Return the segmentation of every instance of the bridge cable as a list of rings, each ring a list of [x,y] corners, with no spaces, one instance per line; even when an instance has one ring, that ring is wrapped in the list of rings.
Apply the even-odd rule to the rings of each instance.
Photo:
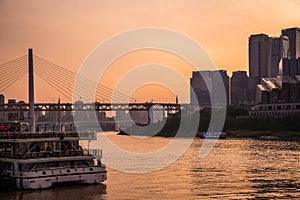
[[[78,76],[77,74],[58,65],[49,61],[44,59],[37,56],[34,57],[36,57],[41,60],[42,60],[47,63],[51,63],[56,69],[62,71],[62,70],[66,73],[70,75],[72,74],[75,78],[77,76],[79,77],[77,77],[80,81],[81,79],[86,82],[94,85],[97,84],[96,82],[92,81],[91,80],[87,78],[82,76]],[[105,91],[110,90],[110,92],[114,92],[115,95],[124,96],[122,97],[127,99],[128,99],[128,98],[134,101],[138,101],[138,100],[122,93],[118,91],[112,89],[108,87],[101,84],[99,84],[102,89],[107,90]]]
[[[26,69],[25,59],[18,59],[20,60],[15,60],[15,62],[10,62],[10,63],[6,65],[2,65],[0,69],[1,70],[0,79],[3,81],[2,79],[13,75],[15,71],[22,69]],[[15,67],[16,65],[17,67],[17,68]]]
[[[6,86],[1,89],[0,88],[0,92],[2,92],[12,85],[13,84],[15,83],[22,77],[26,74],[28,73],[26,72],[22,73],[19,73],[17,76],[16,75],[14,79],[9,82],[6,83]]]
[[[56,75],[55,79],[57,76],[61,76],[57,78],[65,80],[67,79],[69,80],[68,84],[72,86],[73,86],[73,82],[75,78],[69,78],[72,77],[77,76],[75,73],[60,67],[57,67],[57,65],[54,67],[49,67],[49,64],[55,65],[55,64],[47,62],[45,63],[47,64],[42,64],[39,62],[41,65],[45,65],[45,69],[43,69],[48,71],[46,72],[50,72],[49,74],[54,74]],[[89,89],[90,91],[94,88],[90,85],[92,84],[96,84],[96,82],[94,82],[86,78],[84,78],[80,76],[78,76],[78,79],[79,81],[83,80],[84,81],[82,85],[86,85],[83,91],[85,94],[86,90],[85,92],[84,90]],[[126,100],[128,96],[126,95],[121,96],[121,99],[119,94],[113,97],[123,102],[124,102],[125,97],[123,96],[126,96]],[[103,91],[106,95],[104,98],[107,99],[108,99],[108,96],[111,96],[111,93],[108,93],[113,91],[107,91],[107,88],[106,90],[102,90],[102,92],[100,90],[101,94]],[[103,98],[103,97],[104,96],[99,95],[99,91],[97,88],[97,97]],[[52,72],[50,71],[54,69],[58,73],[51,73]],[[40,62],[43,59],[38,58]],[[89,82],[90,84],[87,83]],[[104,87],[106,87],[105,85]],[[62,77],[64,78],[61,78]],[[82,97],[82,94],[81,95]]]
[[[1,78],[1,82],[0,89],[1,87],[1,92],[8,88],[13,83],[14,83],[27,73],[27,71],[23,66],[23,65],[19,63],[17,67],[10,71],[10,73],[5,76],[2,76]]]
[[[72,90],[66,90],[65,87],[66,89],[69,85],[70,88],[73,88],[73,79],[70,79],[70,76],[63,76],[65,77],[60,76],[59,77],[60,73],[53,73],[53,71],[49,70],[49,67],[47,66],[44,68],[37,68],[38,72],[42,72],[38,74],[40,75],[39,76],[43,77],[44,80],[47,80],[47,84],[49,82],[53,83],[50,85],[56,88],[54,89],[58,89],[59,87],[59,91],[63,91],[69,94],[69,96],[72,96]],[[64,88],[62,87],[61,86],[60,80],[65,80],[64,84]],[[39,66],[42,64],[36,61],[36,65]],[[43,74],[47,74],[47,76],[43,76]],[[82,92],[85,92],[85,90],[82,90]],[[67,87],[66,88],[66,83],[67,83]],[[71,99],[70,97],[67,98]],[[67,79],[67,82],[66,81]]]

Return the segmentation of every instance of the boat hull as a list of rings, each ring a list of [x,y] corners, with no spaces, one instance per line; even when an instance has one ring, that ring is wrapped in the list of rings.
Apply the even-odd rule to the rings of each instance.
[[[105,170],[101,172],[99,172],[80,173],[66,174],[58,175],[54,176],[34,177],[22,177],[16,178],[16,187],[20,189],[42,189],[51,187],[53,184],[60,183],[74,182],[75,183],[96,184],[103,182],[107,179],[107,173]]]

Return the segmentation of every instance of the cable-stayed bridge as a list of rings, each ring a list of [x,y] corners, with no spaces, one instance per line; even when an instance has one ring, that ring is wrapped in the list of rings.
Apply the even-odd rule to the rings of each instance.
[[[95,85],[97,85],[96,90],[94,93],[96,99],[100,99],[104,102],[114,102],[113,104],[109,103],[92,102],[79,104],[71,103],[35,103],[35,110],[40,111],[51,111],[89,110],[107,111],[116,110],[147,110],[151,107],[153,109],[176,110],[180,109],[179,104],[169,103],[163,103],[155,104],[146,102],[146,104],[121,92],[112,89],[104,85],[96,83],[88,78],[78,75],[74,72],[33,54],[34,72],[37,76],[71,102],[73,96],[80,96],[80,100],[83,102],[87,102],[90,98],[84,94],[91,94],[91,90],[93,92]],[[28,55],[23,56],[0,65],[0,93],[2,93],[11,86],[28,73]],[[11,111],[29,111],[29,103],[24,103],[22,104],[16,104],[12,105],[8,104],[0,104],[0,111],[10,110]],[[81,85],[77,90],[73,90],[74,83],[76,79]]]
[[[0,65],[0,94],[18,82],[23,77],[28,74],[29,92],[29,102],[9,103],[0,102],[0,112],[29,112],[40,111],[87,111],[141,111],[145,114],[145,110],[149,115],[149,110],[156,110],[166,112],[178,112],[181,108],[178,103],[156,103],[148,102],[144,103],[138,100],[104,85],[95,82],[86,77],[79,75],[72,71],[38,56],[32,54],[32,50],[30,48],[28,55],[25,55]],[[33,74],[38,77],[67,99],[72,103],[50,103],[35,103],[33,99],[34,97]],[[101,99],[102,102],[97,101],[89,102],[91,98],[87,94],[94,94],[94,99]],[[75,81],[80,82],[80,88],[73,89]],[[73,96],[80,97],[80,101],[72,102]],[[115,102],[113,103],[104,103],[106,102]]]

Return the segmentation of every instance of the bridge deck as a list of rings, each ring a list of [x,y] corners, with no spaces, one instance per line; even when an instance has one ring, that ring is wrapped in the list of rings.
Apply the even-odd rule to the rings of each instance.
[[[154,110],[162,110],[177,111],[181,108],[180,104],[164,103],[128,103],[130,104],[122,103],[115,104],[105,103],[99,103],[95,102],[97,103],[83,103],[79,104],[65,103],[37,103],[34,105],[35,111],[95,111],[105,111],[128,110],[149,110],[150,108]],[[21,104],[0,104],[0,112],[7,111],[29,111],[29,104],[25,103]]]

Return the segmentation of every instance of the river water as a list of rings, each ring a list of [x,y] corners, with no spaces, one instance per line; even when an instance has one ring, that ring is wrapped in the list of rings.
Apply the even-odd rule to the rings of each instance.
[[[203,139],[194,139],[194,141],[185,153],[175,163],[156,171],[145,173],[130,173],[117,170],[108,166],[108,178],[103,184],[83,186],[75,185],[63,187],[56,187],[44,190],[30,191],[8,190],[10,191],[0,191],[0,199],[25,200],[39,199],[43,200],[52,199],[73,200],[96,199],[294,199],[300,199],[300,143],[288,141],[254,140],[247,139],[243,140],[232,139],[218,140],[210,153],[203,158],[199,158],[199,150],[203,142]],[[113,132],[107,132],[106,135],[115,145],[129,152],[138,152],[138,153],[154,151],[168,144],[172,139],[159,137],[149,138],[143,138],[128,136],[118,136]],[[90,143],[91,148],[96,145],[98,141],[94,141]],[[114,159],[114,154],[109,154],[110,160]],[[150,161],[148,165],[157,165],[157,163]],[[107,154],[103,152],[105,158]],[[156,162],[160,162],[159,157]],[[187,140],[185,139],[175,139],[178,140]]]

